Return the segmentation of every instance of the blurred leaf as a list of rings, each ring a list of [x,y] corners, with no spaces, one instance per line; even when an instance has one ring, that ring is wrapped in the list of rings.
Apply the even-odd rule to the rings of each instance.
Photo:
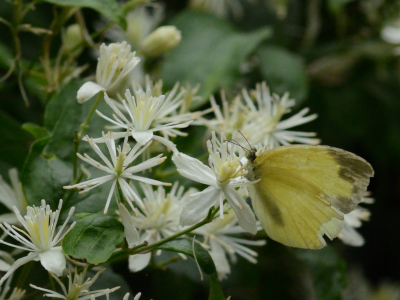
[[[28,132],[33,135],[36,140],[38,140],[44,138],[48,138],[50,134],[47,130],[47,129],[43,127],[33,123],[26,123],[22,125],[22,129]]]
[[[307,265],[312,275],[313,283],[318,299],[331,300],[338,300],[342,299],[342,293],[347,284],[346,271],[346,262],[340,257],[338,255],[333,248],[327,246],[327,247],[314,251],[299,249],[294,249],[294,253]]]
[[[336,14],[338,14],[344,7],[346,5],[355,0],[328,0],[327,3],[328,3],[328,7],[331,13]]]
[[[8,69],[11,65],[12,59],[13,61],[13,56],[10,50],[0,41],[0,66],[4,68],[4,69]]]
[[[83,7],[91,8],[95,10],[109,19],[113,21],[126,30],[126,22],[123,16],[122,10],[117,1],[115,0],[41,0],[42,2],[46,2],[62,6]]]
[[[0,150],[0,159],[1,165],[6,169],[13,167],[22,168],[25,158],[26,158],[29,145],[32,140],[30,136],[26,132],[22,130],[20,126],[17,122],[0,111],[0,141],[1,145]]]
[[[268,240],[268,244],[263,250],[263,255],[260,256],[258,264],[256,265],[257,277],[259,280],[258,287],[256,291],[255,299],[270,299],[301,300],[305,299],[310,300],[317,300],[316,293],[313,286],[313,279],[307,266],[293,253],[293,249],[282,245],[272,240]],[[240,274],[240,276],[247,276],[246,279],[251,277],[251,272],[244,271],[245,275]],[[317,251],[307,250],[313,253]]]
[[[65,254],[77,259],[85,259],[88,263],[95,264],[99,264],[107,261],[115,249],[123,242],[124,236],[124,230],[123,225],[114,218],[103,214],[93,214],[85,218],[77,221],[75,226],[64,238],[62,244],[63,251]]]
[[[194,256],[192,244],[192,240],[183,238],[182,239],[178,239],[165,243],[160,246],[156,247],[156,249],[161,249],[167,251],[182,253],[191,257],[194,258]],[[194,245],[196,257],[199,264],[203,271],[207,274],[212,274],[216,272],[215,265],[208,251],[203,248],[199,243],[195,242]]]
[[[272,90],[272,92],[282,95],[286,92],[290,92],[290,97],[296,99],[298,103],[306,97],[308,92],[308,81],[306,69],[301,57],[299,55],[292,53],[281,47],[275,46],[263,46],[257,51],[257,55],[260,61],[260,71],[265,78],[269,86]]]
[[[53,207],[57,207],[59,200],[64,194],[63,186],[69,184],[72,173],[72,169],[64,162],[58,158],[53,154],[47,155],[43,150],[47,144],[49,139],[45,139],[37,140],[31,147],[21,175],[21,180],[27,202],[31,205],[40,206],[40,200],[45,199],[47,203]]]
[[[107,267],[107,268],[90,287],[90,291],[109,289],[119,286],[121,287],[110,294],[110,300],[116,299],[121,300],[126,293],[132,293],[128,285],[123,276],[113,271],[112,267]],[[88,273],[87,277],[93,278],[96,272],[91,270]],[[133,300],[133,297],[128,298]]]
[[[212,274],[214,275],[209,276],[210,280],[210,291],[208,300],[225,300],[226,298],[221,288],[220,283],[217,277],[216,273]]]
[[[184,82],[189,81],[192,85],[201,84],[201,88],[199,93],[207,102],[209,96],[217,89],[222,87],[227,88],[234,85],[240,75],[240,66],[246,58],[262,41],[271,36],[272,33],[270,28],[262,28],[256,31],[243,33],[235,31],[229,22],[204,13],[190,11],[186,11],[177,16],[172,22],[178,29],[182,31],[182,41],[177,47],[166,54],[165,61],[162,73],[162,78],[167,86],[173,86],[177,81]]]

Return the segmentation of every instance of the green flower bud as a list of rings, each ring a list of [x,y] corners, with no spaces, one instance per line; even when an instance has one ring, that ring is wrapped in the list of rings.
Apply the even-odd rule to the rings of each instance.
[[[148,57],[155,57],[160,55],[167,51],[171,50],[178,45],[181,40],[181,34],[179,30],[174,26],[163,26],[158,28],[145,38],[141,44],[140,52],[144,55]]]

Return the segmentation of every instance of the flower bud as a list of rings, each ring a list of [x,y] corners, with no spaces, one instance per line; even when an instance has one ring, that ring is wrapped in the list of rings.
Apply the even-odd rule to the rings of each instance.
[[[80,54],[82,51],[82,47],[79,47],[79,44],[82,44],[84,40],[83,37],[82,33],[81,28],[78,24],[74,23],[66,28],[65,33],[62,38],[63,39],[63,43],[67,50],[72,53],[72,55],[76,56]]]
[[[177,46],[181,40],[181,32],[174,26],[162,26],[155,30],[150,35],[145,38],[141,44],[140,52],[144,55],[148,57],[155,57],[160,55],[165,52],[170,50]]]

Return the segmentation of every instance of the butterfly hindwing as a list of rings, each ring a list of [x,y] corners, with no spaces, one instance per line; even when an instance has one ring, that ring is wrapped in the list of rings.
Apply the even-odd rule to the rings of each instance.
[[[369,177],[373,176],[372,167],[363,159],[351,153],[340,149],[324,146],[307,146],[300,145],[279,147],[260,154],[250,165],[248,177],[252,179],[260,179],[260,181],[248,188],[255,213],[269,236],[276,241],[289,246],[302,248],[317,249],[326,245],[323,238],[324,234],[331,239],[335,238],[340,232],[343,226],[343,213],[348,213],[353,210],[360,201],[369,183]]]

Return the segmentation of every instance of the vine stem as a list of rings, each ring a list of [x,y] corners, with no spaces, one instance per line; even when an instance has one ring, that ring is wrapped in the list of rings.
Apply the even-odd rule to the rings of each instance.
[[[90,120],[96,109],[100,101],[103,97],[104,93],[103,91],[100,91],[89,113],[84,122],[80,125],[81,128],[78,134],[78,143],[81,141],[83,133],[89,128],[89,124]]]
[[[77,174],[77,154],[79,150],[79,145],[82,139],[82,137],[84,133],[89,127],[89,123],[98,105],[103,97],[104,92],[100,91],[84,122],[80,125],[80,130],[79,132],[75,132],[75,137],[74,141],[75,145],[75,154],[73,160],[73,180],[74,184],[76,182]]]
[[[149,252],[154,248],[175,239],[200,227],[211,222],[214,218],[214,217],[218,210],[211,208],[206,218],[198,223],[182,231],[149,245],[145,242],[136,246],[131,249],[129,249],[128,254],[122,252],[116,253],[114,257],[107,262],[110,264],[117,262],[124,259],[126,255],[132,255],[137,254],[143,252]]]
[[[200,227],[212,221],[215,215],[218,211],[219,210],[215,210],[211,209],[210,210],[207,217],[203,220],[196,224],[182,231],[170,236],[163,239],[159,241],[149,245],[140,247],[136,249],[131,249],[134,251],[130,251],[130,255],[135,254],[149,250],[153,250],[152,249],[165,243],[175,239]]]

